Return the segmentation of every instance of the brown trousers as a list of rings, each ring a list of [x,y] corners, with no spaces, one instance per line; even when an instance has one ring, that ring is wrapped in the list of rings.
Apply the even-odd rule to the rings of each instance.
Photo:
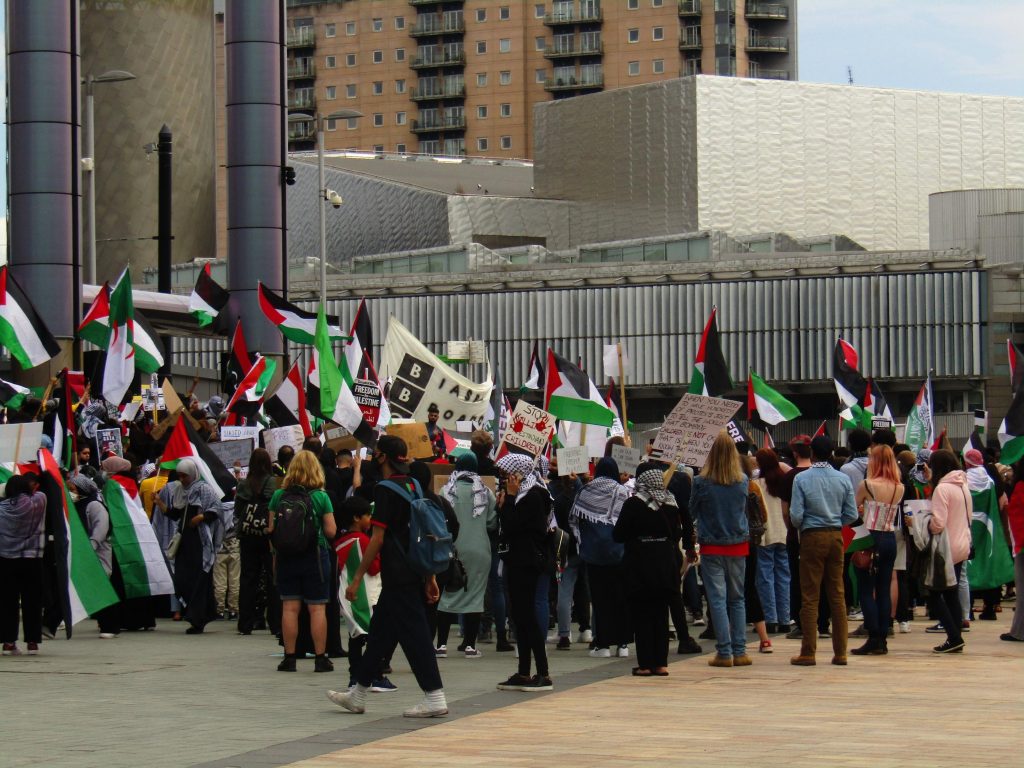
[[[832,624],[831,632],[834,656],[846,658],[847,653],[848,631],[843,579],[844,547],[841,531],[813,531],[800,534],[800,574],[801,602],[800,617],[803,634],[800,655],[814,657],[816,653],[817,639],[817,623],[821,585],[823,581],[831,612]]]

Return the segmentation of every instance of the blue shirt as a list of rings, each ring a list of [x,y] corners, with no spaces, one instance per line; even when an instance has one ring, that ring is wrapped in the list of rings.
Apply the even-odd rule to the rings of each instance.
[[[814,464],[811,468],[800,473],[794,479],[792,498],[790,506],[790,519],[794,527],[802,531],[816,528],[835,527],[852,524],[858,517],[852,483],[846,475],[826,464]]]

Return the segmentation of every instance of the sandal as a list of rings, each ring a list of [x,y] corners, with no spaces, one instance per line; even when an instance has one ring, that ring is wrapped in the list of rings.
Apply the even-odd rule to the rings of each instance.
[[[773,652],[772,642],[768,639],[760,641],[759,652],[765,654],[769,654]]]
[[[659,670],[655,670],[651,673],[655,676],[669,676],[669,671],[666,669],[661,669]]]
[[[632,669],[632,675],[636,677],[647,677],[652,676],[653,673],[648,669],[643,669],[638,667]]]

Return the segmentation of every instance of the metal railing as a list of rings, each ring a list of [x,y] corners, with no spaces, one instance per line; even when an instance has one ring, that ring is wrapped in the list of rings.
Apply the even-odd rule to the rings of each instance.
[[[438,131],[464,130],[466,127],[466,120],[465,116],[444,116],[446,117],[427,120],[412,120],[412,132],[416,133]]]
[[[701,13],[701,0],[679,0],[678,7],[678,13],[680,17],[689,16],[699,16]]]
[[[789,13],[789,9],[787,5],[772,3],[761,3],[751,2],[746,4],[745,12],[746,18],[757,19],[767,19],[784,20],[788,19]]]
[[[597,55],[603,55],[603,43],[598,43],[594,44],[578,44],[570,47],[560,46],[547,46],[543,54],[545,58],[552,59],[566,57]]]
[[[441,14],[423,15],[418,18],[416,23],[409,32],[412,37],[420,36],[453,33],[463,33],[465,29],[465,22],[463,17],[456,18]]]
[[[287,47],[309,47],[315,45],[315,29],[311,26],[306,26],[287,29],[286,42]]]
[[[603,15],[601,10],[567,10],[545,15],[543,23],[548,26],[583,23],[599,22],[603,20]]]
[[[789,70],[775,69],[769,69],[759,68],[751,72],[750,76],[754,78],[763,79],[786,80],[790,80],[790,74]]]
[[[288,91],[287,103],[289,108],[303,108],[310,109],[315,108],[316,102],[316,98],[314,93],[307,91]]]
[[[410,97],[412,101],[422,101],[449,98],[464,98],[466,94],[465,84],[460,86],[447,86],[439,88],[418,89],[412,92]]]
[[[289,63],[287,71],[287,75],[288,79],[312,78],[315,77],[315,63],[311,60],[300,62]]]
[[[298,122],[290,125],[288,131],[288,141],[310,140],[314,140],[316,136],[316,130],[312,120],[307,122]]]
[[[702,48],[701,33],[701,28],[697,25],[685,27],[682,31],[680,38],[679,45],[679,50],[698,50]]]
[[[544,85],[544,89],[548,91],[556,91],[603,87],[603,75],[592,75],[585,78],[576,76],[553,78],[546,79]]]
[[[746,50],[751,51],[786,52],[789,50],[788,36],[763,36],[751,30],[746,45]]]
[[[465,65],[466,60],[465,51],[453,54],[441,54],[429,56],[418,56],[413,58],[410,64],[411,69],[420,69],[447,66],[460,66]]]

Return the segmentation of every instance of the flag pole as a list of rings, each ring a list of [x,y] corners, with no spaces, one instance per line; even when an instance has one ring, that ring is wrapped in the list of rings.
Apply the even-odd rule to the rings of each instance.
[[[620,397],[622,408],[622,423],[626,444],[631,446],[631,440],[629,435],[628,422],[628,411],[625,390],[625,372],[623,362],[623,354],[621,342],[616,342],[618,361]]]
[[[46,404],[57,381],[56,377],[50,379],[50,381],[45,391],[40,406],[32,420],[34,421],[38,420],[40,416],[45,414],[46,410]],[[20,431],[19,433],[19,440],[20,438]]]

